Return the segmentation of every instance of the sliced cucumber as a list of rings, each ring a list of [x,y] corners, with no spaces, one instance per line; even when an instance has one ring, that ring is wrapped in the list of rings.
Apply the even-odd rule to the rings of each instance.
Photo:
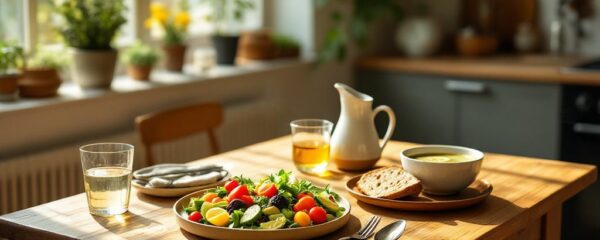
[[[279,209],[275,206],[271,206],[269,207],[268,207],[262,210],[263,213],[267,215],[272,215],[281,213]]]
[[[335,216],[331,214],[327,214],[326,217],[327,217],[327,221],[330,221],[336,218]]]
[[[246,209],[246,210],[240,220],[240,223],[243,225],[250,225],[254,222],[258,220],[262,215],[261,208],[260,206],[255,204]]]
[[[332,213],[338,212],[340,208],[339,205],[330,199],[330,195],[326,192],[324,191],[320,193],[319,193],[316,199],[326,210]]]

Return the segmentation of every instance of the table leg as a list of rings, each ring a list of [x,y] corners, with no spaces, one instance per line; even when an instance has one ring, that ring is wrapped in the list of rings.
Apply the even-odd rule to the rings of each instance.
[[[559,240],[561,237],[561,217],[562,207],[563,206],[559,205],[554,208],[549,210],[543,217],[543,227],[542,229],[543,239],[550,240]]]

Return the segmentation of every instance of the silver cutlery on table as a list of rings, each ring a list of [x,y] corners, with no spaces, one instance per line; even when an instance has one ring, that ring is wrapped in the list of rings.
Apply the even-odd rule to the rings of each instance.
[[[403,233],[405,229],[406,225],[406,221],[404,220],[400,220],[386,226],[380,230],[380,231],[375,234],[375,240],[397,240]]]
[[[352,239],[359,240],[364,240],[370,238],[373,234],[377,225],[378,225],[382,217],[378,216],[373,216],[363,228],[362,228],[356,233],[352,235],[347,237],[343,237],[337,240],[348,240]]]

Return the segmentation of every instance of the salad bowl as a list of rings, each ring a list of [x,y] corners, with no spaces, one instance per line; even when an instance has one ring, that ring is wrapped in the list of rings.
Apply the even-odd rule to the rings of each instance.
[[[310,209],[297,209],[306,196],[293,198],[286,207],[281,207],[277,209],[277,213],[272,215],[267,212],[269,208],[278,208],[273,199],[286,194],[280,183],[266,183],[262,180],[258,183],[256,187],[252,186],[249,192],[255,200],[261,198],[260,190],[264,184],[272,184],[281,188],[276,194],[268,196],[269,201],[268,205],[255,201],[237,209],[230,209],[236,201],[234,196],[238,188],[231,190],[228,186],[202,190],[186,195],[175,202],[173,209],[178,225],[184,230],[192,234],[211,239],[261,239],[265,240],[286,239],[313,239],[333,232],[343,227],[349,220],[351,207],[349,201],[326,188],[315,187],[311,189],[321,189],[310,193],[310,197],[316,200]],[[314,208],[320,208],[324,213],[327,208],[327,220],[319,221],[313,218]],[[330,193],[335,196],[328,195],[337,210],[334,214],[325,202],[327,198],[323,199],[320,195]],[[216,223],[219,213],[216,218],[211,217],[211,212],[218,212],[227,217]],[[297,215],[305,215],[310,218],[306,224],[302,224],[302,221],[297,221]],[[254,220],[244,222],[246,217],[254,213],[250,212],[260,212],[257,217],[249,217]],[[276,227],[268,227],[271,222],[283,221]],[[213,202],[209,196],[219,199]],[[203,209],[207,202],[209,207]],[[247,182],[246,178],[239,182]],[[290,213],[292,217],[284,216]],[[259,211],[250,211],[254,208]],[[221,196],[216,197],[217,193]]]

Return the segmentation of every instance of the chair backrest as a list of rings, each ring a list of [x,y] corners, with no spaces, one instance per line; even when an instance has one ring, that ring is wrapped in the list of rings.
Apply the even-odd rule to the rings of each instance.
[[[142,142],[145,146],[146,158],[147,165],[154,165],[154,160],[151,149],[153,145],[157,143],[169,141],[177,139],[201,132],[206,132],[209,138],[212,155],[219,152],[219,148],[214,131],[223,121],[223,108],[221,104],[217,103],[203,103],[201,104],[192,105],[139,116],[135,120],[137,129],[141,137]]]

